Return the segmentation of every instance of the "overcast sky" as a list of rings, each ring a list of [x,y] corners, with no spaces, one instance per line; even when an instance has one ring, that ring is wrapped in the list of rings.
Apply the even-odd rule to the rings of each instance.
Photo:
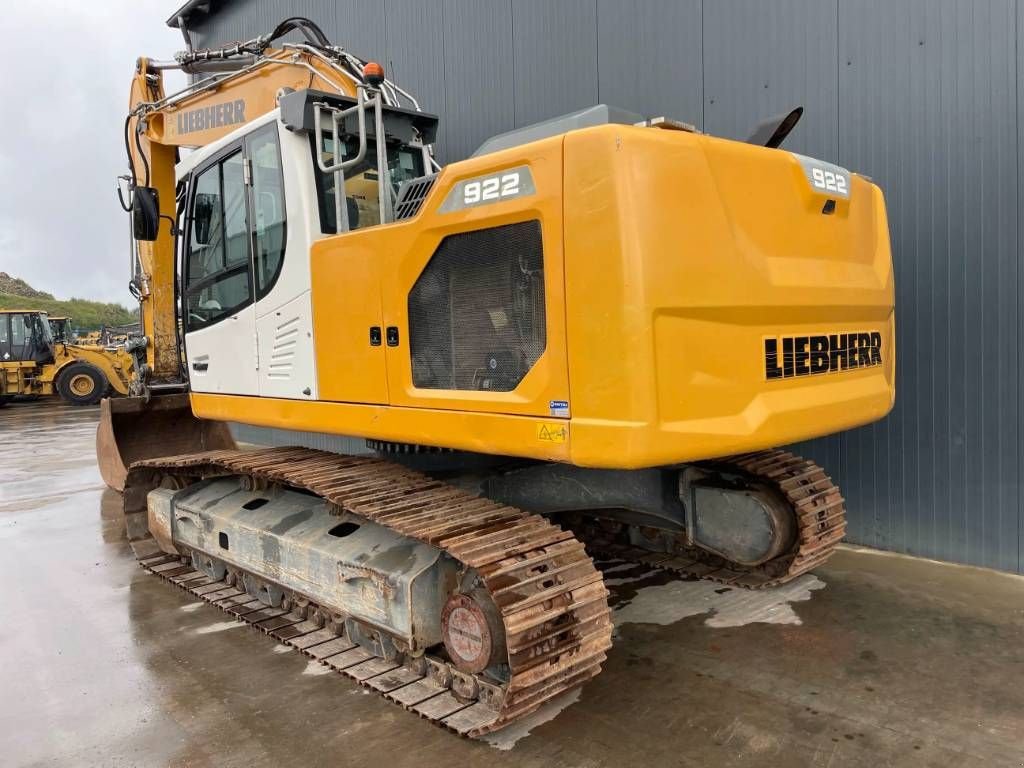
[[[127,171],[122,134],[134,61],[140,54],[165,60],[185,46],[178,30],[166,27],[165,21],[181,4],[180,0],[103,0],[35,0],[31,2],[4,2],[0,22],[0,171],[0,269],[60,298],[79,297],[134,305],[127,289],[129,264],[127,216],[116,201],[115,177]]]

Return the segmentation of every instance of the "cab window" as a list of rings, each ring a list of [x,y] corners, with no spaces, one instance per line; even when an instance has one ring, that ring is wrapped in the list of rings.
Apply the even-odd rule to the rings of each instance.
[[[25,360],[30,359],[26,354],[26,346],[31,334],[31,329],[27,320],[27,316],[23,314],[15,314],[11,316],[11,351],[12,359],[17,360]]]
[[[46,316],[35,313],[16,313],[9,316],[10,332],[6,341],[0,340],[0,350],[6,355],[5,359],[20,361],[49,362],[52,358],[52,336]],[[1,325],[6,329],[6,318]]]
[[[255,283],[257,299],[263,298],[270,291],[282,268],[286,241],[286,221],[283,174],[276,124],[270,124],[256,131],[247,138],[247,154],[250,160],[252,175],[253,242],[255,247],[254,264]]]
[[[353,230],[380,224],[380,213],[376,147],[374,139],[368,139],[364,161],[345,172],[345,189],[349,228]],[[421,148],[402,145],[388,145],[388,169],[394,200],[401,185],[407,180],[424,176],[423,154]],[[335,175],[320,171],[316,156],[315,134],[311,139],[314,154],[313,159],[317,185],[321,231],[326,234],[334,234],[338,232],[335,203]],[[334,162],[334,138],[325,134],[319,150],[326,164]],[[358,152],[358,137],[348,136],[342,148],[342,160],[354,157]]]
[[[243,170],[243,155],[240,149],[202,171],[196,176],[191,206],[185,288],[186,329],[190,331],[210,325],[236,312],[252,301],[246,195]]]
[[[10,315],[0,314],[0,360],[11,360],[10,347]]]

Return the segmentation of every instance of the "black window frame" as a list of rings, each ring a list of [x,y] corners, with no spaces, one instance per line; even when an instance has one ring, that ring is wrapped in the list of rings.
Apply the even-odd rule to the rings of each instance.
[[[250,238],[250,261],[252,265],[252,285],[257,302],[269,295],[281,275],[287,254],[288,229],[287,200],[283,159],[280,135],[277,121],[261,126],[247,134],[243,139],[245,159],[248,165],[250,177],[248,188],[248,208],[249,218],[248,223]],[[256,232],[253,218],[256,210],[255,197],[255,170],[248,150],[251,141],[262,132],[267,132],[273,136],[277,154],[282,208],[281,254],[274,274],[262,292],[256,282],[255,258]]]
[[[30,362],[42,365],[53,361],[54,343],[46,314],[29,310],[4,313],[7,335],[6,344],[0,344],[0,362]],[[25,326],[26,334],[18,347],[18,354],[15,356],[14,331],[14,317],[19,317]],[[26,317],[30,318],[30,322],[23,321]],[[4,359],[5,352],[9,357]]]
[[[0,319],[6,331],[6,340],[0,337],[0,362],[12,362],[12,338],[11,313],[0,314]]]
[[[280,133],[276,121],[258,127],[220,150],[190,171],[187,181],[187,189],[185,225],[182,229],[181,266],[181,306],[184,330],[186,334],[212,327],[269,295],[280,278],[287,255],[287,199]],[[210,275],[195,283],[190,283],[192,236],[198,177],[216,166],[220,166],[237,153],[241,156],[244,167],[243,175],[245,191],[244,205],[247,258],[243,261]],[[255,267],[255,251],[256,235],[254,223],[254,176],[249,149],[252,138],[264,132],[272,136],[276,147],[279,167],[283,219],[281,255],[275,273],[262,292],[257,291]],[[218,282],[236,275],[243,269],[247,271],[248,299],[224,310],[218,318],[193,327],[188,309],[190,296]],[[224,204],[224,173],[218,169],[220,199],[222,208]],[[222,216],[222,223],[226,230],[226,216]],[[224,254],[226,259],[226,233]]]
[[[197,178],[217,166],[220,202],[223,211],[224,201],[224,175],[219,166],[238,153],[245,163],[244,141],[239,139],[215,154],[190,173],[186,224],[182,256],[183,260],[182,303],[183,322],[186,334],[214,326],[253,303],[255,299],[254,276],[252,266],[252,241],[248,194],[246,189],[245,206],[246,231],[250,235],[246,238],[248,258],[229,268],[216,272],[193,284],[191,280],[191,265],[192,234],[197,191]],[[222,316],[194,327],[188,309],[190,296],[203,290],[214,284],[239,273],[243,269],[247,271],[249,295],[245,301],[228,308],[222,308]],[[221,215],[222,226],[226,229],[226,217]],[[223,255],[226,262],[226,233]]]

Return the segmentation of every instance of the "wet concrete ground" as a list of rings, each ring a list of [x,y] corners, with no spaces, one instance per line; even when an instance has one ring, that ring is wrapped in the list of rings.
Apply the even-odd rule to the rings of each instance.
[[[386,766],[392,768],[439,766],[1021,766],[1024,757],[1024,580],[990,572],[848,549],[788,592],[754,599],[616,564],[604,564],[616,603],[616,640],[603,673],[573,697],[534,721],[530,734],[514,733],[494,745],[457,738],[293,653],[142,571],[135,564],[120,531],[117,494],[105,490],[93,463],[92,438],[98,411],[27,402],[0,410],[0,586],[0,764],[7,766]]]

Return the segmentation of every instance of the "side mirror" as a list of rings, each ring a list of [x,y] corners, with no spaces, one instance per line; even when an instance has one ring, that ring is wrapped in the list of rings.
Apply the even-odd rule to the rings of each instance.
[[[135,240],[151,242],[157,239],[160,221],[158,192],[156,188],[139,186],[135,188],[132,201],[132,226]]]
[[[214,210],[219,207],[219,195],[212,193],[196,193],[193,206],[192,227],[192,237],[195,243],[202,245],[209,244],[211,224]]]

